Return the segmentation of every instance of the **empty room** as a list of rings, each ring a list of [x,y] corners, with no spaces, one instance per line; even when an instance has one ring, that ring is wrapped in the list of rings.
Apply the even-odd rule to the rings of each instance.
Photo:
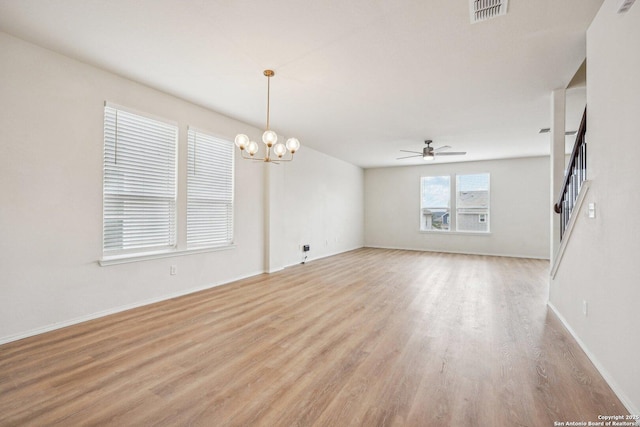
[[[640,426],[640,224],[633,216],[640,204],[637,172],[640,159],[640,6],[633,0],[292,1],[152,0],[0,0],[0,426]]]

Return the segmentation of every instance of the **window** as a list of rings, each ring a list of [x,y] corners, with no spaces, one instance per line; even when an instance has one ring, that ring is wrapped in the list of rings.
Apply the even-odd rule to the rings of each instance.
[[[480,174],[456,175],[456,228],[458,231],[489,232],[489,227],[488,217],[489,211],[489,173],[482,173]]]
[[[450,226],[450,176],[434,176],[432,177],[423,177],[421,180],[421,230],[427,230],[448,231]]]
[[[148,252],[173,248],[176,244],[176,152],[178,131],[177,126],[129,112],[106,103],[104,113],[103,215],[103,255],[112,255]]]
[[[420,228],[423,231],[448,231],[453,230],[463,232],[489,232],[490,194],[490,182],[488,172],[478,174],[455,175],[455,197],[451,197],[453,191],[452,184],[453,177],[448,175],[441,176],[421,177],[421,185]],[[455,211],[455,218],[450,214]]]
[[[230,141],[220,139],[189,128],[188,133],[187,200],[187,244],[189,248],[222,246],[231,245],[233,238],[233,188],[234,144]]]

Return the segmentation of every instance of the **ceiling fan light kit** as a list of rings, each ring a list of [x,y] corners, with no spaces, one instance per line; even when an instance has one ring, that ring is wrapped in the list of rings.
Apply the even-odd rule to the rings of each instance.
[[[283,161],[289,161],[293,160],[293,156],[300,147],[300,141],[296,138],[289,138],[284,144],[278,142],[278,136],[275,131],[270,130],[270,78],[275,75],[275,71],[267,69],[263,73],[267,78],[267,106],[266,129],[262,136],[262,140],[266,148],[265,153],[263,157],[255,157],[260,148],[258,143],[252,140],[245,134],[238,134],[235,138],[235,145],[240,149],[242,158],[252,160],[257,160],[269,163],[277,163]],[[289,157],[285,157],[286,152],[290,152]],[[271,157],[272,150],[276,158]],[[244,155],[245,151],[249,156]]]

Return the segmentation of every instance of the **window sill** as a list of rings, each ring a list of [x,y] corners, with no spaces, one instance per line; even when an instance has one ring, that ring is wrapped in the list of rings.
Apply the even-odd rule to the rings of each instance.
[[[144,261],[156,259],[175,257],[195,254],[228,250],[235,249],[236,245],[232,244],[231,245],[212,247],[188,249],[174,249],[155,252],[150,252],[135,254],[129,254],[110,256],[104,257],[98,261],[99,265],[104,267],[105,266]]]
[[[427,230],[419,230],[419,234],[430,234],[449,235],[482,236],[489,236],[493,233],[489,232],[484,232],[462,231],[449,231]]]

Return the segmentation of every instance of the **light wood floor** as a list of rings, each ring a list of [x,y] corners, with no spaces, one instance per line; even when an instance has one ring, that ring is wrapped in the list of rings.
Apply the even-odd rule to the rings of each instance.
[[[0,425],[191,425],[214,426],[237,425],[290,426],[553,426],[555,421],[596,421],[599,414],[623,414],[627,412],[565,329],[547,308],[548,261],[389,250],[361,249],[186,296],[0,346]]]

